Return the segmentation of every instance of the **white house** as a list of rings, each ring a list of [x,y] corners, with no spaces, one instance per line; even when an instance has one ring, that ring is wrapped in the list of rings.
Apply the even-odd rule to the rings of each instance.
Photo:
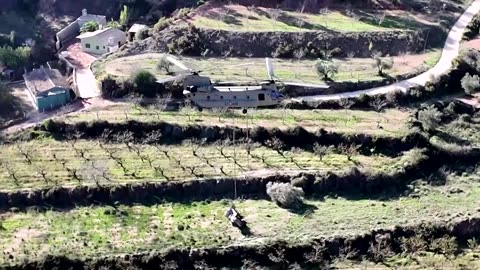
[[[56,49],[59,50],[63,47],[63,43],[67,42],[70,39],[78,35],[82,26],[89,21],[93,21],[97,22],[100,27],[105,27],[107,23],[106,16],[92,14],[88,14],[86,9],[82,9],[82,15],[75,20],[56,34]]]
[[[100,29],[96,31],[92,32],[86,32],[76,37],[81,40],[81,46],[83,51],[88,53],[97,54],[98,55],[116,51],[120,46],[126,43],[126,33],[116,28],[107,27],[109,28]]]
[[[84,9],[82,10],[82,14],[81,16],[77,18],[76,22],[77,22],[80,29],[84,26],[83,25],[90,21],[95,21],[101,26],[106,26],[107,22],[106,17],[107,16],[101,15],[88,14],[86,9]]]

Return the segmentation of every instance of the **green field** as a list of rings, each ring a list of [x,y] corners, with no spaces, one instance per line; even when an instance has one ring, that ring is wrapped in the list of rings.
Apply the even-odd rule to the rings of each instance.
[[[310,131],[314,132],[321,128],[332,132],[357,133],[362,133],[376,135],[403,136],[409,133],[407,122],[409,118],[409,110],[389,109],[379,113],[373,111],[329,110],[307,110],[273,109],[249,110],[245,116],[240,110],[228,111],[229,112],[207,110],[200,112],[189,107],[184,108],[177,112],[164,111],[154,105],[145,107],[123,104],[116,104],[111,106],[93,108],[83,112],[72,114],[67,117],[57,117],[57,119],[70,123],[85,121],[89,122],[97,120],[102,120],[112,122],[124,122],[128,120],[134,120],[142,122],[150,122],[161,121],[183,125],[199,124],[204,125],[231,126],[247,127],[252,128],[258,127],[286,129],[301,126]]]
[[[418,183],[409,195],[385,200],[330,198],[323,200],[306,200],[310,210],[299,215],[280,208],[272,202],[261,200],[234,200],[236,207],[244,216],[249,225],[251,236],[244,236],[222,216],[230,202],[218,201],[184,204],[168,203],[151,206],[119,206],[117,210],[110,207],[79,207],[66,212],[50,211],[43,213],[32,211],[24,213],[6,213],[1,215],[3,230],[0,230],[0,247],[4,252],[0,257],[2,263],[20,262],[24,259],[33,260],[48,254],[78,257],[93,257],[102,255],[138,252],[154,249],[161,250],[171,246],[180,247],[202,247],[252,243],[268,243],[268,240],[284,239],[292,243],[301,243],[316,237],[339,235],[345,236],[364,233],[375,228],[390,228],[395,225],[405,225],[448,220],[469,213],[472,218],[478,216],[478,201],[480,197],[480,172],[476,171],[469,176],[460,176],[448,172],[447,185],[434,187]]]
[[[382,31],[394,29],[416,29],[424,25],[424,21],[419,20],[417,16],[413,13],[405,11],[392,13],[384,13],[372,11],[350,10],[344,10],[340,11],[324,9],[318,13],[296,12],[276,9],[257,7],[248,7],[237,5],[222,5],[224,6],[208,8],[202,7],[190,14],[191,19],[189,21],[198,27],[234,31],[280,31],[285,32],[314,31],[323,30],[327,31],[350,32]],[[429,23],[435,23],[434,18],[428,18]]]
[[[268,78],[264,58],[224,58],[178,57],[182,62],[192,69],[201,71],[201,75],[209,76],[212,81],[229,81],[254,83]],[[165,71],[157,68],[157,63],[161,60],[162,54],[145,54],[102,60],[96,63],[93,68],[96,76],[101,77],[107,74],[126,79],[139,70],[147,70],[160,79],[168,77]],[[316,60],[274,59],[272,61],[276,75],[280,81],[285,81],[319,83],[323,82],[321,77],[316,72],[314,67]],[[333,78],[336,82],[347,81],[355,81],[380,80],[385,79],[378,74],[374,59],[366,58],[349,58],[347,59],[333,59],[339,66],[339,71]],[[394,63],[393,68],[385,72],[392,76],[409,73],[414,71],[423,65],[425,68],[434,66],[440,57],[440,51],[434,50],[421,55],[407,55],[394,57]],[[171,72],[179,71],[176,67],[172,67]]]

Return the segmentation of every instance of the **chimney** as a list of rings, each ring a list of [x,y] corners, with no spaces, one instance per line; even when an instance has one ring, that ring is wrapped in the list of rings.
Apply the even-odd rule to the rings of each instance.
[[[82,9],[82,16],[86,16],[88,13],[87,14],[87,9]]]

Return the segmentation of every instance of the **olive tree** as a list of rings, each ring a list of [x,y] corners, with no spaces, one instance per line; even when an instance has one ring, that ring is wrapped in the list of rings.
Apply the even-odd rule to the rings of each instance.
[[[331,80],[338,72],[339,68],[338,64],[334,63],[333,61],[325,60],[318,60],[315,64],[315,69],[316,71],[319,76],[323,76],[323,79],[327,80]]]

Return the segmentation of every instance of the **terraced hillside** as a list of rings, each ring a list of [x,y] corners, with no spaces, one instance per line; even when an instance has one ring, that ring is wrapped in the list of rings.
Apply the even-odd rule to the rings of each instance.
[[[478,114],[458,103],[437,105],[443,119],[436,129],[423,132],[412,127],[418,113],[394,111],[383,113],[348,111],[304,111],[286,110],[287,117],[283,119],[275,115],[278,110],[259,110],[251,114],[248,134],[245,119],[233,114],[213,115],[209,113],[161,112],[149,107],[117,105],[116,112],[110,109],[85,112],[47,122],[43,125],[8,138],[2,148],[2,188],[0,202],[7,211],[2,214],[1,247],[5,251],[0,260],[3,265],[21,265],[30,262],[36,265],[68,265],[103,266],[116,269],[128,266],[142,268],[159,263],[185,269],[196,269],[200,265],[238,267],[252,265],[275,266],[297,264],[303,267],[324,265],[337,258],[357,259],[359,255],[374,261],[387,260],[394,255],[406,259],[415,258],[420,250],[452,254],[478,233],[476,204],[480,193],[477,164],[479,153],[474,130],[479,123]],[[267,198],[266,183],[278,181],[290,183],[303,189],[306,197],[303,208],[296,210],[283,209]],[[339,240],[341,250],[322,251],[322,244],[330,249],[333,235],[352,236],[366,234],[401,234],[403,238],[393,237],[384,241],[358,238],[353,242]],[[244,217],[249,230],[239,230],[231,226],[222,214],[231,203]],[[181,256],[191,248],[203,250],[194,262]],[[244,255],[234,260],[227,259],[233,247]],[[307,249],[301,257],[291,255],[301,247]],[[409,241],[423,241],[421,245],[412,247]],[[472,226],[468,232],[457,228],[464,226]],[[396,233],[385,230],[397,225]],[[313,125],[327,130],[315,132]],[[373,125],[382,127],[380,133],[374,130]],[[364,128],[372,124],[372,133]],[[412,120],[407,122],[405,114],[409,114]],[[120,118],[123,111],[129,118]],[[454,227],[443,227],[447,223]]]

